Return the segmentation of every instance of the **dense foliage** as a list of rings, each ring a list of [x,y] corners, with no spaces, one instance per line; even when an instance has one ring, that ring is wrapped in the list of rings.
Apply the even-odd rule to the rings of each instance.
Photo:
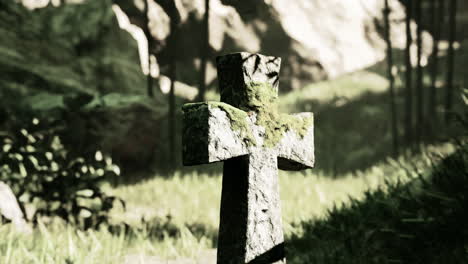
[[[31,122],[25,125],[12,128],[11,131],[0,131],[0,138],[1,145],[0,154],[0,180],[5,182],[10,186],[21,202],[34,205],[34,212],[30,216],[34,222],[41,216],[58,216],[68,221],[84,228],[95,227],[108,221],[109,212],[113,207],[116,197],[110,196],[101,190],[100,185],[103,180],[117,176],[120,172],[119,167],[112,163],[111,158],[104,156],[100,151],[96,151],[93,156],[88,155],[78,156],[68,151],[61,142],[58,133],[59,128],[43,123],[35,118]]]
[[[422,175],[411,183],[406,185],[389,186],[388,192],[381,190],[374,192],[367,192],[365,201],[359,202],[355,201],[349,208],[332,210],[329,217],[326,221],[308,222],[301,225],[304,231],[302,236],[293,237],[290,246],[290,256],[294,263],[466,263],[468,259],[468,197],[465,192],[468,188],[468,144],[463,143],[455,153],[435,165],[431,175]]]

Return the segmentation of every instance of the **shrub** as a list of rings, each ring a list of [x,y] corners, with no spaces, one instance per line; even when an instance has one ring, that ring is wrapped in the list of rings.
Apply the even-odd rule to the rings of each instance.
[[[14,127],[8,131],[0,131],[0,180],[6,182],[12,189],[17,196],[21,203],[33,203],[35,210],[30,219],[36,222],[41,216],[58,216],[85,229],[98,227],[101,223],[107,223],[109,219],[109,212],[113,207],[116,200],[120,201],[124,205],[122,200],[106,194],[100,187],[103,181],[116,176],[120,174],[119,167],[114,164],[110,158],[97,151],[90,155],[79,156],[66,149],[58,136],[60,127],[40,122],[36,117],[26,125]]]
[[[425,175],[421,175],[408,184],[387,185],[388,192],[381,190],[366,193],[364,201],[355,201],[347,207],[339,209],[335,208],[329,212],[329,219],[307,222],[303,222],[300,226],[304,233],[292,236],[288,249],[292,256],[291,263],[431,263],[435,264],[444,263],[467,263],[468,249],[466,242],[468,238],[468,197],[466,193],[468,186],[468,143],[462,141],[458,146],[456,152],[434,163],[434,168]]]

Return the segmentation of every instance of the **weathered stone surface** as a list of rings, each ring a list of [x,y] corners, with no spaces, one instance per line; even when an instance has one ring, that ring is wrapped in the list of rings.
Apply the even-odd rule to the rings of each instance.
[[[313,167],[315,162],[314,149],[314,137],[313,120],[311,126],[307,127],[307,131],[303,137],[299,135],[293,130],[289,130],[284,133],[277,147],[278,153],[278,165],[280,169],[285,170],[300,170]],[[293,115],[305,119],[310,118],[314,119],[312,113],[300,113]]]
[[[184,125],[186,125],[183,134],[183,145],[184,165],[195,165],[225,160],[234,157],[248,154],[248,146],[246,143],[246,137],[241,130],[232,129],[231,122],[230,112],[226,112],[225,109],[229,109],[245,119],[243,121],[245,126],[250,127],[248,117],[246,113],[227,104],[217,103],[201,103],[190,105],[184,108]]]
[[[0,181],[0,214],[4,217],[12,222],[16,229],[20,232],[26,233],[30,233],[31,229],[26,222],[22,211],[21,210],[17,200],[14,194],[9,186],[3,182]]]
[[[277,169],[277,154],[274,149],[253,148],[249,155],[227,160],[224,165],[223,176],[221,208],[218,247],[218,263],[236,264],[253,263],[284,263],[284,242],[281,217],[281,210]]]
[[[227,0],[210,0],[210,26],[209,43],[214,54],[234,52],[240,49],[254,53],[259,51],[272,52],[283,58],[285,65],[283,71],[286,75],[281,80],[283,89],[297,89],[310,82],[334,77],[373,65],[385,57],[385,44],[381,30],[383,26],[383,0],[355,0],[351,1],[333,0],[324,1],[318,0],[269,0],[249,1]],[[197,84],[198,76],[195,70],[199,64],[199,46],[192,43],[202,43],[200,29],[204,11],[204,0],[175,0],[176,5],[181,18],[181,40],[177,45],[181,55],[178,59],[185,64],[194,66],[181,68],[179,75],[182,81],[193,85]],[[391,34],[394,48],[405,49],[405,10],[399,0],[390,0],[390,6],[392,10],[390,21],[392,28]],[[167,44],[167,35],[157,33],[157,29],[166,28],[169,22],[160,18],[167,16],[161,7],[150,14],[153,37],[161,43]],[[215,62],[211,61],[206,75],[208,83],[214,83],[216,76],[214,69]],[[428,33],[424,33],[425,46],[423,60],[430,54],[432,41]],[[138,24],[138,15],[130,15],[133,19]],[[416,35],[416,27],[413,22],[412,29]]]
[[[313,116],[310,112],[293,115],[282,115],[277,113],[276,104],[278,93],[280,59],[257,54],[237,53],[217,58],[221,100],[225,103],[213,102],[184,105],[183,160],[185,165],[193,165],[218,161],[224,161],[223,180],[217,262],[222,264],[269,263],[285,263],[284,242],[281,219],[281,211],[277,168],[297,170],[312,167],[314,163],[313,128]]]
[[[251,146],[262,145],[265,131],[263,127],[256,125],[256,113],[249,114],[226,103],[211,102],[186,104],[183,109],[184,113],[183,144],[183,158],[184,165],[196,165],[226,160],[230,158],[249,154]],[[314,147],[313,140],[313,121],[302,138],[294,129],[286,130],[274,150],[279,158],[279,168],[285,170],[298,170],[313,167],[314,161]],[[302,119],[314,118],[311,113],[299,113],[292,116]]]

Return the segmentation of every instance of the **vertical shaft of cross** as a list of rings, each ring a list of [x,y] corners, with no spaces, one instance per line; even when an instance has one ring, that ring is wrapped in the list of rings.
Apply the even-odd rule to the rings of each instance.
[[[218,241],[217,264],[225,263],[227,264],[236,263],[245,263],[245,259],[247,238],[247,218],[248,210],[247,206],[248,200],[247,194],[248,186],[248,156],[242,156],[225,161],[223,167],[222,192],[220,214],[220,221]]]
[[[247,217],[248,221],[247,228],[247,242],[246,263],[285,263],[284,258],[284,239],[282,227],[281,210],[281,203],[279,193],[277,154],[276,150],[260,148],[255,150],[249,155],[248,178],[248,210]]]
[[[280,58],[242,52],[218,57],[217,63],[219,87],[222,102],[208,102],[188,104],[184,106],[183,159],[185,165],[193,165],[224,161],[217,259],[217,264],[285,264],[284,239],[282,228],[281,207],[279,188],[278,169],[291,170],[300,170],[314,167],[313,113],[302,113],[291,115],[278,114],[277,108]]]
[[[285,263],[284,256],[283,233],[281,219],[281,211],[277,167],[277,153],[273,150],[269,152],[259,148],[248,156],[244,156],[228,160],[224,164],[224,172],[221,205],[221,214],[218,244],[218,264],[224,264]]]
[[[266,148],[260,146],[251,148],[248,155],[234,158],[225,161],[224,165],[217,261],[218,264],[260,264],[285,263],[279,192],[277,159],[278,155],[276,148]],[[221,101],[243,110],[251,112],[251,117],[255,118],[262,109],[262,104],[276,100],[278,89],[278,76],[280,65],[280,59],[256,54],[239,53],[219,57],[217,61]],[[253,133],[257,140],[263,141],[261,133],[261,129]],[[264,87],[265,91],[259,88]]]

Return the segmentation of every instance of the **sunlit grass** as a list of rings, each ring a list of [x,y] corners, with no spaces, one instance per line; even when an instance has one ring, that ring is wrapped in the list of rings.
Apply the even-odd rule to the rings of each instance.
[[[39,224],[31,236],[18,234],[7,225],[0,227],[0,263],[121,263],[125,258],[144,259],[148,256],[156,256],[161,259],[194,258],[213,248],[219,219],[219,207],[221,188],[221,175],[211,175],[203,173],[193,173],[189,175],[177,174],[169,178],[157,177],[137,184],[113,188],[106,186],[114,194],[124,199],[127,205],[127,211],[123,215],[121,207],[112,211],[115,224],[125,222],[129,224],[131,233],[123,229],[111,232],[106,227],[99,230],[81,231],[72,226],[56,221],[50,224]],[[396,160],[389,159],[366,170],[341,175],[337,180],[311,170],[303,172],[280,172],[283,226],[287,238],[301,232],[298,223],[316,218],[326,218],[328,210],[335,206],[346,204],[350,198],[361,200],[365,191],[383,187],[388,183],[399,181],[405,182],[417,176],[416,168],[422,172],[431,166],[430,158],[425,155],[421,155],[411,160],[400,159]],[[168,222],[177,232],[175,236],[166,230],[156,230],[162,232],[162,237],[154,237],[151,228],[159,222]],[[450,153],[454,148],[449,144],[431,148],[439,152]],[[192,233],[194,225],[203,227],[201,234]]]
[[[311,84],[298,91],[286,94],[280,98],[280,108],[284,111],[294,111],[297,107],[298,100],[301,101],[309,101],[322,104],[328,104],[330,103],[340,105],[352,100],[354,100],[366,93],[385,93],[388,88],[388,80],[379,74],[368,71],[360,71],[348,74],[340,77],[332,81],[325,81]],[[310,105],[311,109],[304,109],[308,111],[314,111],[312,103]]]
[[[102,231],[80,231],[73,227],[58,222],[51,225],[46,226],[40,223],[31,235],[19,234],[14,231],[9,225],[0,226],[0,234],[3,240],[0,243],[0,263],[103,263],[99,261],[105,260],[105,263],[115,263],[120,261],[125,252],[126,242],[124,233],[117,235],[113,235],[108,232]]]
[[[168,259],[195,258],[214,248],[219,220],[219,213],[222,177],[218,174],[177,172],[173,177],[163,177],[156,175],[151,179],[134,184],[117,187],[105,186],[107,190],[125,200],[127,209],[123,214],[122,208],[118,207],[113,211],[113,223],[117,225],[125,222],[130,226],[127,232],[122,228],[110,232],[106,227],[99,230],[80,231],[59,221],[47,224],[40,224],[31,235],[21,235],[13,231],[9,225],[0,226],[0,263],[123,263],[125,259],[131,259],[131,263],[145,263],[149,255],[162,260]],[[332,207],[347,204],[351,198],[359,200],[364,198],[364,193],[397,181],[405,182],[415,177],[417,169],[422,172],[431,167],[428,157],[423,154],[407,161],[403,155],[396,160],[383,157],[378,163],[360,170],[350,170],[331,175],[322,169],[315,169],[302,172],[280,172],[280,188],[282,204],[283,227],[287,238],[302,233],[299,223],[325,217]],[[366,92],[385,94],[387,87],[387,81],[379,75],[369,72],[360,72],[344,76],[334,81],[314,84],[307,87],[303,90],[282,96],[280,108],[285,112],[295,112],[299,110],[313,111],[316,103],[331,107],[339,107],[360,98]],[[348,145],[330,145],[330,149],[320,148],[317,156],[333,155],[337,161],[343,163],[343,159],[338,154],[357,160],[368,156],[359,152],[367,149],[363,145],[355,146],[346,138]],[[319,120],[320,124],[316,124],[318,132],[322,132],[322,141],[316,144],[325,144],[326,140],[335,142],[342,134],[355,135],[349,132],[320,126],[324,124],[324,120]],[[375,132],[373,126],[363,126],[356,131],[361,138],[367,132],[376,133],[380,144],[384,136]],[[425,148],[431,151],[449,153],[454,148],[449,144]],[[298,108],[298,101],[308,101],[303,106],[311,109]],[[218,99],[216,93],[209,93],[209,99]],[[367,147],[375,153],[375,145],[368,143]],[[373,115],[376,120],[382,117]]]

